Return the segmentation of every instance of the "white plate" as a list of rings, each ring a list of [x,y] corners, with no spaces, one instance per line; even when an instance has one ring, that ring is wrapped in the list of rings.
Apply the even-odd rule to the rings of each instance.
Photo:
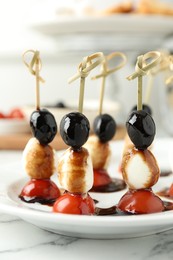
[[[173,18],[169,16],[144,15],[137,15],[127,14],[121,15],[116,15],[101,17],[95,17],[83,16],[79,17],[71,16],[67,17],[62,17],[53,20],[49,20],[33,26],[36,29],[45,34],[51,35],[71,33],[80,33],[80,32],[84,33],[91,32],[95,33],[100,32],[118,32],[125,33],[129,32],[142,33],[154,33],[167,34],[173,31]]]
[[[146,15],[123,14],[115,15],[104,17],[90,17],[86,16],[77,17],[73,16],[65,17],[44,21],[33,25],[32,28],[46,35],[53,36],[56,41],[57,50],[62,51],[75,51],[108,50],[116,50],[127,51],[131,50],[136,51],[149,51],[152,49],[161,48],[166,37],[172,34],[173,30],[173,18],[168,16]],[[152,39],[148,45],[149,36]]]
[[[14,170],[12,166],[8,170],[8,163],[2,167],[6,167],[6,172],[5,173],[8,177],[8,182],[3,184],[1,179],[0,192],[0,207],[1,211],[10,214],[17,216],[43,229],[57,233],[70,236],[85,238],[111,239],[116,238],[125,238],[142,236],[161,232],[173,228],[173,211],[153,214],[133,216],[82,216],[76,215],[56,214],[51,212],[51,207],[39,205],[40,204],[27,204],[18,199],[18,195],[23,185],[27,182],[27,178],[20,179],[19,172],[21,171],[19,161]],[[171,139],[161,139],[155,141],[153,151],[160,163],[161,168],[168,170],[170,169],[169,159],[169,152],[168,148],[171,142]],[[123,144],[122,142],[112,142],[111,146],[112,150],[112,157],[109,171],[113,177],[119,175],[117,171],[121,156]],[[102,202],[97,206],[107,207],[115,204],[126,190],[120,192],[103,194],[99,193],[91,193],[91,196]],[[168,177],[160,178],[159,183],[154,188],[155,191],[171,184],[172,182],[172,175]],[[5,168],[0,168],[1,172]],[[54,176],[54,180],[56,181],[56,176]]]

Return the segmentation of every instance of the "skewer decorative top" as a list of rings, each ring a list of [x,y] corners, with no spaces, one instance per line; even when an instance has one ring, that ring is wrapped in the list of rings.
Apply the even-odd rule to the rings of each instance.
[[[23,61],[27,68],[28,68],[30,73],[36,77],[36,110],[40,110],[40,92],[39,90],[40,86],[40,82],[43,83],[46,81],[40,76],[40,71],[42,67],[42,63],[40,58],[40,54],[39,51],[35,50],[37,51],[32,50],[28,50],[23,53]],[[28,54],[32,54],[33,56],[30,62],[29,63],[26,61],[26,57]]]
[[[79,78],[81,78],[80,82],[80,86],[79,103],[78,110],[81,114],[83,111],[83,105],[84,95],[85,79],[89,74],[92,70],[102,63],[104,59],[104,56],[102,52],[98,52],[88,56],[84,57],[82,62],[79,64],[78,68],[78,72],[72,77],[68,80],[68,83],[71,83]]]
[[[126,64],[127,60],[126,56],[123,53],[119,52],[114,52],[110,54],[106,56],[105,55],[103,62],[102,61],[101,73],[91,78],[94,80],[97,79],[102,78],[101,90],[100,95],[99,113],[100,114],[102,114],[103,104],[104,93],[106,80],[106,77],[120,69]],[[110,69],[108,65],[108,62],[114,58],[118,58],[117,57],[122,59],[122,61],[117,65],[114,68]]]
[[[137,110],[142,110],[142,77],[148,75],[150,71],[160,63],[161,59],[161,53],[157,51],[152,51],[142,55],[138,56],[137,58],[137,62],[135,68],[135,72],[126,78],[129,80],[132,80],[138,77],[138,95]]]

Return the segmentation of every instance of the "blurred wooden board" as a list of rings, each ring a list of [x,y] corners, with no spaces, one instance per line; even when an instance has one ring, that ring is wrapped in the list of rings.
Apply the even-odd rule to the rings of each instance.
[[[23,150],[28,141],[32,136],[31,133],[27,133],[29,134],[16,134],[0,135],[0,150]],[[58,133],[57,136],[56,136],[51,144],[53,148],[57,150],[61,150],[67,148],[67,147],[64,143],[60,135]],[[118,125],[117,130],[114,140],[119,140],[124,138],[126,131],[124,126],[119,126]]]

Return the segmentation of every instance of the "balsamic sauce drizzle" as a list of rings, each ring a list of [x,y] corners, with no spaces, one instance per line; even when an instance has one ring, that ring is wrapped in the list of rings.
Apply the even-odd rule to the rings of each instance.
[[[39,203],[43,205],[52,206],[53,206],[54,202],[55,204],[56,198],[54,199],[47,199],[39,197],[34,197],[29,200],[25,200],[25,198],[23,196],[19,196],[19,198],[23,201],[27,203]]]
[[[97,207],[95,209],[95,214],[93,215],[100,216],[107,216],[111,215],[118,216],[122,216],[137,215],[135,214],[134,214],[122,212],[118,209],[116,205],[114,205],[112,206],[107,208],[103,208]],[[27,203],[39,203],[43,205],[52,206],[56,200],[57,199],[52,199],[46,200],[42,198],[31,198],[31,199],[26,201],[23,196],[19,196],[19,198],[23,201]],[[173,202],[163,201],[164,205],[164,211],[166,211],[173,210]],[[163,196],[165,194],[164,196],[167,197],[172,198],[168,195],[167,190],[166,188],[164,191],[158,193],[158,195]],[[97,200],[94,200],[94,201],[96,205],[99,201]],[[172,199],[173,201],[173,196]]]
[[[96,207],[95,211],[95,215],[98,216],[104,216],[109,215],[122,216],[137,215],[141,215],[139,214],[134,214],[126,212],[123,212],[118,209],[116,205],[108,208],[102,208]],[[164,207],[164,211],[166,211],[173,210],[173,204],[172,202],[164,201],[163,200]]]
[[[126,188],[126,185],[124,181],[120,179],[116,178],[114,178],[111,180],[113,181],[105,185],[103,185],[96,187],[91,187],[93,188],[89,191],[94,192],[100,192],[104,193],[109,192],[113,192],[120,191]]]
[[[111,215],[118,216],[123,216],[136,215],[138,214],[127,213],[129,212],[124,212],[120,211],[117,207],[117,205],[113,205],[113,206],[105,208],[95,207],[95,216],[107,216]],[[56,200],[57,199],[47,199],[39,197],[34,197],[29,200],[24,200],[26,199],[22,196],[19,196],[19,198],[23,201],[27,203],[39,203],[43,205],[50,206],[50,207],[53,206],[53,205]],[[157,192],[157,196],[158,194],[159,196],[171,199],[173,201],[173,196],[170,196],[168,191],[170,190],[167,187],[159,192]],[[126,186],[122,179],[118,179],[113,179],[117,189],[121,190],[125,188]],[[164,207],[164,211],[168,211],[173,210],[173,202],[168,201],[164,201],[163,199]],[[116,188],[113,186],[103,185],[105,186],[101,186],[100,192],[112,192],[112,187]],[[95,199],[94,200],[95,204],[99,203],[99,201]]]

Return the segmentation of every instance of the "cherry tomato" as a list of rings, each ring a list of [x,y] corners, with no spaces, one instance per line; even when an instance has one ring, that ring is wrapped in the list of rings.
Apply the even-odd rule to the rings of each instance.
[[[53,206],[53,212],[68,214],[88,215],[94,214],[95,208],[95,204],[93,200],[89,195],[79,194],[65,193],[57,199]]]
[[[140,189],[142,190],[131,190],[126,193],[120,200],[117,206],[120,210],[127,213],[138,214],[143,214],[152,213],[161,212],[164,210],[164,206],[162,200],[158,197],[150,190]]]
[[[56,184],[49,179],[31,179],[24,187],[21,192],[20,197],[27,197],[31,199],[36,197],[37,198],[48,200],[51,200],[56,199],[60,196],[60,192]]]
[[[95,170],[94,168],[94,180],[93,187],[96,187],[109,184],[112,181],[106,170],[102,169],[103,170],[99,169],[101,170]]]
[[[170,188],[168,193],[170,197],[171,196],[172,198],[173,194],[173,183]]]
[[[12,109],[8,116],[8,118],[12,118],[23,119],[25,117],[23,113],[19,108],[14,108],[16,109]]]

